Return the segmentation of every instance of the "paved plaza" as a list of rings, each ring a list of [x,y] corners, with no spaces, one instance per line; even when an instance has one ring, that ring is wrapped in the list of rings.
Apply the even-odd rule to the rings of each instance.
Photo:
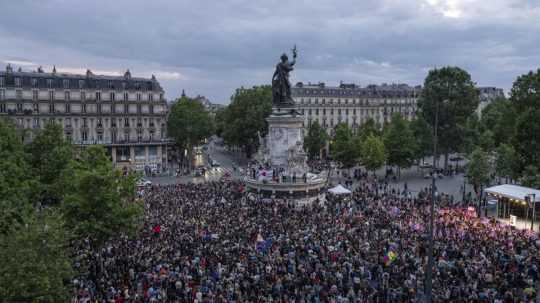
[[[208,157],[220,163],[219,167],[209,168],[206,172],[205,176],[197,176],[191,175],[175,177],[171,175],[147,178],[155,183],[160,184],[189,183],[187,182],[199,183],[209,181],[216,181],[220,179],[225,175],[229,175],[235,179],[242,179],[244,175],[246,165],[248,161],[241,153],[228,150],[227,148],[219,146],[212,142],[208,144],[208,148],[198,164],[209,166],[208,163]],[[426,178],[426,170],[420,169],[416,166],[406,169],[402,169],[400,178],[395,181],[389,177],[389,187],[402,190],[406,184],[409,191],[414,195],[423,189],[430,187],[432,182],[431,178]],[[436,184],[440,192],[450,195],[453,195],[455,200],[459,200],[463,197],[464,174],[460,173],[450,176],[445,176],[436,180]],[[336,184],[345,182],[346,178],[342,177],[342,172],[348,172],[353,170],[340,169],[336,169],[331,172],[330,184]],[[376,173],[377,177],[384,178],[384,168],[380,168]],[[474,194],[472,184],[465,184],[467,195],[470,191]],[[354,183],[353,188],[357,185]]]

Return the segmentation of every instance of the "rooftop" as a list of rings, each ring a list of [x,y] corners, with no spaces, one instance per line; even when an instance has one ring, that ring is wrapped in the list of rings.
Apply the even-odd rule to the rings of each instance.
[[[85,74],[77,74],[61,72],[56,72],[56,67],[50,72],[46,72],[40,67],[34,71],[24,71],[20,69],[14,70],[9,63],[4,70],[0,70],[0,77],[6,77],[5,85],[10,86],[14,85],[14,78],[18,77],[22,79],[20,86],[25,87],[31,85],[30,79],[37,79],[35,87],[41,87],[44,85],[43,81],[51,79],[51,86],[54,88],[59,87],[64,88],[61,80],[73,80],[77,82],[82,79],[86,84],[84,87],[80,87],[79,83],[75,84],[70,82],[68,88],[117,88],[136,89],[141,88],[153,90],[163,90],[154,75],[150,78],[136,77],[132,77],[129,69],[125,72],[123,76],[103,75],[97,75],[88,69]]]

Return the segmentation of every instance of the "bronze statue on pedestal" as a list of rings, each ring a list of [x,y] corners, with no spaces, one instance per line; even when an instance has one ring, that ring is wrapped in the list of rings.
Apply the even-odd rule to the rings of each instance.
[[[290,63],[286,54],[282,54],[281,58],[281,62],[278,63],[275,71],[272,78],[272,85],[273,105],[279,107],[286,107],[293,106],[294,102],[291,96],[291,85],[289,81],[289,73],[294,69],[293,67],[296,62],[297,52],[296,46],[292,49],[293,55],[293,59]]]

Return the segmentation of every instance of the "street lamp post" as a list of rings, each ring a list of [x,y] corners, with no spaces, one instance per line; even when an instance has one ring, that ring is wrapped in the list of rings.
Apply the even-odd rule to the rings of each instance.
[[[467,176],[465,173],[463,176],[463,195],[462,202],[465,202],[466,196],[466,182]]]
[[[429,232],[428,237],[428,263],[426,272],[425,285],[425,303],[432,303],[432,282],[434,259],[434,237],[433,239],[434,219],[435,213],[434,213],[436,194],[436,170],[437,142],[438,138],[437,133],[439,120],[439,100],[435,104],[434,134],[433,147],[433,157],[432,178],[432,182],[430,210]],[[448,81],[446,82],[448,89],[448,98],[450,98],[450,84]],[[450,99],[441,100],[442,103],[446,103]]]
[[[429,247],[428,248],[428,266],[426,271],[425,292],[426,299],[426,303],[430,303],[432,299],[432,272],[434,260],[433,259],[434,239],[433,241],[434,215],[436,183],[436,166],[437,144],[438,113],[439,109],[439,102],[437,102],[435,112],[434,133],[433,156],[432,181],[430,211],[429,231],[428,238]]]
[[[534,192],[533,194],[528,195],[530,205],[532,205],[532,209],[531,224],[531,228],[530,226],[531,231],[534,231],[534,229],[535,213],[536,199]]]

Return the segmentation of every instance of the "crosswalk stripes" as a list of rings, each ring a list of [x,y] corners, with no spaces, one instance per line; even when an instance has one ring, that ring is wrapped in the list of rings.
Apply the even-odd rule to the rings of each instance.
[[[224,172],[228,172],[228,170],[221,167],[217,167],[210,169],[205,172],[209,175],[220,175],[226,173]]]

